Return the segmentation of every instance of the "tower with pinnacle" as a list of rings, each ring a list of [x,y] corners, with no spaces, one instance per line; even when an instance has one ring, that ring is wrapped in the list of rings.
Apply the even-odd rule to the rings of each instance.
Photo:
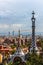
[[[36,45],[35,36],[35,20],[36,20],[34,16],[35,14],[34,10],[32,13],[32,19],[31,17],[32,25],[32,42],[30,50],[30,52],[34,52],[33,53],[38,51],[38,49]]]

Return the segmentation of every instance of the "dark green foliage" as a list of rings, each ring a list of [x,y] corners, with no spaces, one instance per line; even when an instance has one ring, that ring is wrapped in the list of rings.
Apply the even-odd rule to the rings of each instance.
[[[43,55],[39,55],[39,56],[33,53],[34,54],[30,54],[30,56],[28,53],[27,64],[28,65],[43,65]]]

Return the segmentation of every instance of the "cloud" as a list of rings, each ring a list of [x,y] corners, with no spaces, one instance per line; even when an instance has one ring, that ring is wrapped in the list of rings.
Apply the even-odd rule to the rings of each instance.
[[[43,27],[43,8],[42,7],[43,6],[43,0],[32,0],[32,1],[31,0],[0,0],[0,21],[2,24],[0,24],[0,29],[2,29],[2,30],[17,30],[17,29],[21,29],[22,28],[22,29],[26,29],[29,28],[30,29],[29,27],[31,26],[30,20],[31,20],[31,12],[32,12],[32,10],[35,10],[35,18],[36,18],[36,23],[37,23],[37,25],[36,25],[38,27],[37,29],[39,29],[40,28],[40,30],[39,31],[43,31],[41,28]],[[39,23],[41,26],[38,26]],[[13,24],[13,23],[17,23],[17,24]],[[3,24],[3,23],[6,23],[6,24]],[[20,23],[19,25],[18,23]],[[28,26],[26,26],[28,24]],[[25,23],[25,22],[27,22]],[[28,23],[26,24],[26,23]],[[9,25],[9,24],[11,24]],[[26,14],[27,13],[27,14]],[[29,13],[30,13],[30,14]],[[21,24],[22,23],[22,24]],[[41,24],[42,23],[42,24]],[[25,25],[25,26],[24,26]]]
[[[8,31],[6,30],[15,30],[15,31],[21,28],[23,24],[0,24],[0,29]]]
[[[0,9],[0,16],[4,17],[3,16],[5,17],[13,13],[12,11],[8,10],[3,10],[1,11]]]
[[[9,2],[14,0],[0,0],[0,2]]]
[[[11,27],[22,27],[22,24],[11,24]]]
[[[11,33],[14,29],[15,32],[18,32],[19,28],[21,32],[31,32],[31,29],[27,28],[26,29],[27,23],[26,25],[22,24],[0,24],[0,32],[5,32],[3,33],[8,32],[10,31]]]
[[[9,25],[5,24],[0,24],[0,29],[8,29],[9,27]]]

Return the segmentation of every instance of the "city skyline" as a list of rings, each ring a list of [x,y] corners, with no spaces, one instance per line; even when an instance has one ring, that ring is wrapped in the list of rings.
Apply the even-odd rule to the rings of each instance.
[[[16,31],[20,29],[21,30],[29,30],[27,31],[31,32],[31,28],[32,24],[31,20],[32,14],[33,9],[35,11],[36,25],[36,32],[43,32],[43,28],[42,30],[43,26],[43,10],[42,5],[43,7],[43,1],[42,0],[38,1],[40,0],[0,0],[0,32],[14,31],[12,30]]]

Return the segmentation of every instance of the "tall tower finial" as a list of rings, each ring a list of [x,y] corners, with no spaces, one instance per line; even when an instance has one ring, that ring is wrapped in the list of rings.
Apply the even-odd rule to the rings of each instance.
[[[32,16],[31,20],[34,21],[35,21],[35,16],[34,18],[35,13],[36,12],[32,11]]]
[[[34,15],[35,13],[33,10],[32,14]]]
[[[32,44],[30,50],[30,52],[34,52],[32,53],[36,52],[36,48],[35,37],[35,19],[34,14],[35,14],[33,10],[32,15],[32,19],[31,17],[32,23]]]

